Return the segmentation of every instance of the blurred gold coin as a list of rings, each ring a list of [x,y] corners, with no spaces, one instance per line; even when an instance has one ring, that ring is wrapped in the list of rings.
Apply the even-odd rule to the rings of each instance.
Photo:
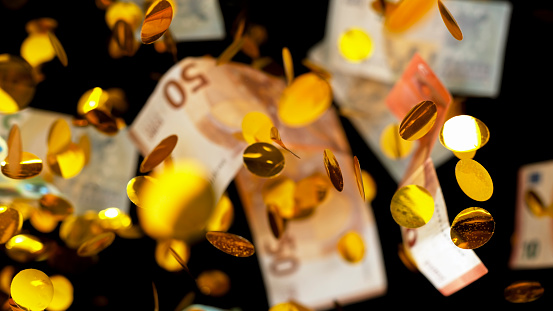
[[[392,10],[386,12],[384,24],[385,29],[393,33],[400,33],[405,31],[412,27],[427,15],[437,2],[434,0],[411,0],[407,1],[400,1],[398,5]],[[394,3],[386,3],[390,5]]]
[[[291,54],[288,48],[284,47],[282,50],[282,56],[283,60],[284,68],[287,84],[290,85],[292,82],[294,78],[294,66]]]
[[[21,163],[23,156],[21,136],[18,124],[13,124],[10,129],[8,138],[7,143],[8,152],[5,161],[1,163],[2,169],[2,173],[7,174],[3,171],[6,171],[8,175],[16,175],[22,170]],[[12,163],[12,165],[5,165],[4,162]]]
[[[86,241],[103,232],[103,229],[100,227],[98,214],[94,211],[88,211],[81,215],[70,215],[62,221],[59,231],[60,238],[69,248],[76,249]]]
[[[15,274],[15,270],[14,266],[10,265],[5,265],[0,272],[0,290],[6,294],[10,295],[10,288],[12,279]]]
[[[305,73],[295,78],[292,84],[286,87],[281,96],[278,105],[278,115],[281,121],[286,125],[290,127],[301,127],[306,126],[319,119],[330,106],[332,102],[332,91],[329,83],[318,75],[314,73]]]
[[[96,109],[100,109],[110,111],[111,109],[108,102],[109,98],[109,94],[100,87],[96,87],[86,91],[80,98],[77,104],[77,110],[78,114],[83,116],[90,111]]]
[[[19,234],[14,236],[6,242],[5,246],[7,255],[12,259],[19,262],[25,263],[36,259],[46,251],[44,244],[36,237],[28,234]]]
[[[275,127],[271,127],[270,132],[270,139],[279,145],[284,149],[286,150],[299,159],[300,159],[300,157],[285,146],[281,139],[280,134],[277,128]]]
[[[67,55],[62,45],[56,36],[50,31],[48,31],[47,34],[51,44],[55,52],[55,54],[58,58],[64,67],[67,67],[68,63],[68,60]]]
[[[399,243],[398,248],[398,255],[400,259],[407,269],[408,269],[413,272],[418,272],[418,269],[416,264],[409,251],[406,250],[404,245],[402,244],[404,243]]]
[[[9,156],[1,163],[1,170],[4,175],[9,178],[16,179],[25,179],[37,176],[42,170],[43,165],[42,160],[33,154],[28,152],[22,152],[21,159],[19,163],[16,162],[10,163]]]
[[[119,209],[115,207],[111,207],[106,209],[102,210],[98,213],[99,222],[98,222],[101,227],[106,230],[110,230],[114,231],[126,228],[132,226],[132,221],[131,217]]]
[[[278,210],[280,215],[285,218],[290,219],[297,216],[297,212],[295,208],[295,194],[296,184],[291,178],[280,176],[276,178],[267,180],[263,185],[261,193],[265,205],[271,205]]]
[[[44,310],[51,302],[54,294],[54,290],[52,282],[48,276],[42,271],[34,269],[25,269],[16,274],[11,283],[11,296],[16,303],[21,306],[31,310]]]
[[[372,202],[374,199],[376,195],[376,184],[374,180],[370,174],[366,171],[362,170],[361,172],[363,183],[365,197],[365,201],[368,202]]]
[[[457,158],[461,160],[464,159],[473,159],[476,153],[476,150],[472,150],[474,151],[462,152],[453,151],[453,153]]]
[[[482,147],[488,142],[490,134],[489,130],[485,124],[480,120],[468,115],[458,115],[447,120],[444,124],[440,132],[439,139],[443,146],[453,151],[462,152],[467,152],[476,150]]]
[[[150,44],[158,39],[166,32],[170,25],[173,17],[173,7],[171,2],[166,0],[158,0],[153,3],[149,7],[146,12],[143,24],[141,30],[141,37],[142,43],[146,44]]]
[[[232,224],[234,217],[234,211],[232,202],[226,193],[224,193],[219,200],[212,214],[207,222],[206,227],[206,231],[218,231],[225,232],[229,229]]]
[[[23,222],[23,218],[21,213],[16,209],[9,207],[5,205],[0,205],[0,244],[6,243],[7,241],[21,230]]]
[[[343,189],[343,178],[341,170],[336,158],[330,149],[325,149],[323,153],[324,159],[323,157],[325,167],[327,174],[336,190],[341,192]]]
[[[58,24],[56,20],[48,17],[41,17],[43,18],[39,18],[28,21],[25,26],[25,29],[28,34],[37,33],[45,33],[49,31],[51,31],[57,28]]]
[[[525,194],[524,195],[524,201],[526,205],[530,211],[534,216],[539,217],[547,216],[549,213],[548,209],[545,205],[540,197],[535,191],[531,190],[527,190]]]
[[[235,55],[241,50],[244,44],[245,40],[243,37],[239,39],[232,42],[221,54],[218,58],[217,57],[216,64],[217,66],[225,64],[230,62]]]
[[[343,58],[352,63],[357,63],[362,61],[371,57],[374,51],[372,39],[367,32],[360,28],[355,27],[345,30],[340,36],[338,42],[338,49]]]
[[[76,176],[81,172],[85,165],[86,161],[85,151],[77,144],[71,142],[63,151],[56,153],[51,153],[47,155],[47,162],[48,166],[53,173],[66,179],[72,178]]]
[[[282,217],[277,206],[272,204],[268,204],[267,207],[267,212],[268,220],[271,231],[273,235],[276,239],[280,239],[280,238],[286,229],[287,225],[287,220]]]
[[[127,185],[127,194],[129,198],[135,205],[139,207],[143,207],[143,203],[144,197],[143,199],[144,192],[147,187],[153,187],[152,183],[155,183],[155,179],[149,176],[136,176],[129,181]]]
[[[434,102],[430,101],[422,101],[414,106],[406,115],[402,121],[399,128],[399,134],[403,139],[411,141],[418,140],[428,133],[434,125],[437,117],[437,108]]]
[[[182,270],[185,267],[178,261],[182,261],[185,265],[189,258],[190,254],[190,250],[188,246],[184,241],[180,240],[170,239],[158,241],[156,246],[155,253],[155,259],[158,265],[167,271],[174,272]],[[177,260],[175,255],[171,252],[175,252],[178,256],[179,260]]]
[[[61,275],[54,275],[49,278],[53,284],[54,292],[52,300],[48,306],[46,310],[53,311],[62,311],[66,310],[70,307],[73,302],[74,297],[73,295],[74,289],[72,283],[65,277]]]
[[[81,135],[77,144],[83,152],[84,156],[84,164],[85,166],[89,163],[91,155],[92,145],[90,140],[87,134],[82,134],[84,135]]]
[[[37,67],[43,63],[51,61],[56,55],[56,53],[47,33],[32,33],[26,38],[24,40],[21,45],[20,52],[21,57],[25,59],[33,68]]]
[[[114,135],[118,133],[119,129],[118,125],[115,119],[109,114],[105,112],[100,109],[94,109],[87,112],[84,116],[86,120],[98,130],[103,133],[107,135]]]
[[[328,70],[317,64],[316,64],[308,59],[302,59],[302,64],[307,68],[314,73],[319,75],[322,78],[326,80],[330,80],[332,77],[332,75]]]
[[[22,58],[13,55],[5,54],[0,54],[0,113],[9,114],[15,113],[27,107],[35,94],[36,82],[33,74],[33,70],[30,64]]]
[[[50,127],[47,139],[48,153],[52,153],[55,154],[64,151],[68,147],[71,142],[71,131],[68,123],[63,119],[59,117]]]
[[[429,222],[434,212],[434,201],[432,195],[423,187],[416,185],[409,185],[400,188],[395,193],[391,201],[391,210],[392,216],[397,223],[402,226],[408,228],[418,228]]]
[[[196,295],[194,291],[191,291],[184,296],[175,309],[175,311],[179,311],[183,310],[189,306],[194,302],[195,296]]]
[[[315,173],[298,181],[294,191],[294,201],[295,203],[293,212],[290,216],[289,213],[281,214],[284,218],[291,219],[300,219],[311,215],[315,210],[326,198],[330,188],[330,184],[325,176],[319,173]]]
[[[115,24],[112,31],[112,39],[116,44],[116,45],[123,55],[131,56],[135,53],[136,47],[136,43],[131,26],[127,22],[123,20],[118,20]]]
[[[382,131],[380,139],[380,146],[382,151],[385,155],[391,159],[395,160],[402,159],[408,156],[412,151],[414,145],[412,141],[408,141],[401,138],[399,134],[399,129],[398,125],[394,123],[389,125]]]
[[[252,173],[260,177],[273,177],[279,174],[285,166],[285,158],[279,149],[270,144],[262,142],[258,142],[250,145],[245,150],[243,154],[243,159],[245,167]]]
[[[105,16],[106,23],[110,29],[113,29],[115,25],[118,20],[122,20],[129,24],[134,32],[140,25],[142,23],[143,15],[142,9],[135,3],[131,1],[116,1],[108,6],[106,11]]]
[[[474,200],[479,201],[486,201],[493,195],[493,182],[487,170],[480,164],[474,160],[470,159],[465,159],[463,160],[459,160],[455,169],[455,174],[458,184],[465,194]]]
[[[176,145],[178,141],[177,135],[170,135],[164,139],[145,157],[140,166],[140,173],[146,173],[154,169],[158,165],[163,162],[166,158],[170,156]]]
[[[465,249],[474,249],[480,247],[489,241],[494,232],[495,227],[495,223],[493,218],[487,210],[477,207],[471,207],[463,210],[455,217],[451,225],[450,233],[452,241],[457,247]]]
[[[97,254],[111,245],[115,238],[115,233],[111,232],[105,232],[98,235],[88,240],[81,244],[77,250],[77,254],[82,257],[87,257],[92,256]]]
[[[23,221],[29,219],[32,213],[35,209],[35,206],[36,200],[32,199],[24,198],[14,198],[10,204],[9,207],[17,210],[21,213]]]
[[[47,193],[40,198],[39,203],[41,209],[47,211],[57,219],[62,220],[74,212],[74,207],[70,202],[63,198],[59,196],[53,194]]]
[[[218,249],[230,255],[237,257],[247,257],[252,256],[255,252],[254,246],[251,242],[244,238],[240,236],[231,233],[223,232],[210,232],[212,231],[206,233],[206,239],[214,246]]]
[[[461,30],[458,24],[447,8],[443,3],[441,0],[438,0],[438,7],[442,18],[448,30],[454,38],[460,41],[463,39],[463,35]]]
[[[200,273],[200,274],[196,280],[199,289],[204,295],[216,297],[220,297],[225,295],[229,291],[230,287],[230,279],[227,274],[219,270],[208,270]]]
[[[504,289],[504,296],[507,301],[514,303],[525,303],[534,301],[540,298],[544,293],[544,289],[540,283],[535,281],[518,281],[514,282]]]
[[[350,263],[357,263],[361,262],[364,257],[365,253],[365,245],[362,237],[356,231],[350,231],[341,236],[338,242],[337,247],[339,253],[343,259]]]
[[[126,227],[124,227],[115,231],[116,234],[120,237],[126,239],[139,239],[143,237],[144,237],[144,233],[140,226],[137,224],[131,224],[130,226]]]
[[[365,200],[366,196],[364,191],[365,187],[364,188],[362,174],[359,162],[357,156],[354,156],[353,162],[354,164],[354,171],[356,179],[357,186],[360,194],[363,200]]]
[[[48,212],[44,211],[40,209],[36,209],[32,214],[30,218],[30,222],[33,227],[37,230],[43,233],[49,233],[55,230],[57,227],[59,220],[54,216]]]
[[[273,127],[273,123],[271,119],[265,114],[261,112],[254,111],[246,114],[242,121],[242,133],[244,138],[248,144],[252,144],[258,142],[271,143],[271,128]]]

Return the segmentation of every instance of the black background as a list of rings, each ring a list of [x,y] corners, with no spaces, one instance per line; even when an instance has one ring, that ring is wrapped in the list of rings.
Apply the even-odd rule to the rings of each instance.
[[[494,181],[494,193],[491,199],[478,205],[491,212],[496,222],[494,238],[475,252],[490,271],[485,276],[449,297],[444,297],[419,273],[412,273],[404,267],[397,255],[397,247],[401,240],[399,228],[390,216],[389,202],[397,186],[346,118],[341,118],[353,151],[377,182],[378,194],[372,204],[379,231],[388,282],[388,290],[385,296],[345,306],[344,310],[379,310],[390,307],[413,307],[432,308],[469,307],[479,309],[486,307],[520,307],[542,309],[553,304],[553,273],[550,269],[513,271],[507,265],[511,249],[510,239],[513,232],[517,170],[524,164],[553,159],[550,119],[552,52],[550,46],[553,30],[553,3],[512,0],[513,7],[506,49],[501,92],[497,98],[468,98],[465,112],[485,122],[491,131],[491,140],[474,158],[487,168]],[[46,79],[39,84],[30,106],[75,115],[77,101],[85,91],[97,86],[104,88],[119,87],[125,91],[131,107],[124,117],[129,125],[158,83],[151,77],[165,72],[174,64],[169,54],[158,54],[152,46],[142,46],[133,58],[111,59],[106,51],[110,33],[104,19],[105,11],[98,9],[92,0],[55,1],[31,0],[19,10],[10,10],[0,5],[0,52],[18,55],[21,44],[26,37],[25,24],[30,20],[41,17],[51,17],[59,21],[55,33],[64,46],[69,59],[69,67],[63,67],[56,58],[42,67]],[[100,253],[96,262],[83,262],[78,266],[72,266],[74,255],[70,251],[52,266],[42,262],[19,264],[0,253],[0,265],[13,264],[17,269],[37,268],[48,274],[64,273],[75,286],[75,300],[70,310],[152,310],[154,306],[151,282],[155,282],[158,290],[161,310],[173,310],[183,296],[193,289],[191,280],[185,272],[171,273],[158,267],[154,259],[155,242],[148,237],[137,240],[116,239],[112,246]],[[183,42],[178,44],[178,60],[189,56],[218,55],[230,44],[235,18],[244,13],[248,22],[264,25],[268,32],[268,42],[261,47],[261,54],[279,61],[282,47],[288,46],[293,54],[297,74],[307,71],[300,64],[308,49],[324,37],[328,2],[317,0],[306,1],[220,0],[228,37],[219,41]],[[232,287],[226,296],[217,299],[197,293],[195,302],[223,308],[239,307],[245,310],[267,310],[268,306],[261,274],[256,256],[248,258],[235,258],[218,251],[205,241],[193,246],[189,266],[193,276],[207,269],[221,269],[231,277]],[[451,219],[458,211],[476,204],[459,189],[454,176],[455,158],[436,168]],[[504,300],[502,290],[512,282],[527,279],[541,282],[545,289],[544,297],[526,305],[513,305]],[[229,194],[235,205],[235,220],[229,231],[252,239],[234,184],[230,184]],[[236,61],[250,61],[245,55],[237,55]],[[23,229],[36,233],[27,221]],[[48,237],[56,240],[57,230]],[[136,221],[133,205],[132,215]]]

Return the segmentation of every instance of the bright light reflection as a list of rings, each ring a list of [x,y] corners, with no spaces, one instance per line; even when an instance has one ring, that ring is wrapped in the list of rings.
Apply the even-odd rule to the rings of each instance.
[[[477,123],[473,117],[466,115],[460,115],[450,119],[444,124],[442,132],[444,145],[449,149],[460,152],[464,152],[478,149],[481,145],[481,133]]]

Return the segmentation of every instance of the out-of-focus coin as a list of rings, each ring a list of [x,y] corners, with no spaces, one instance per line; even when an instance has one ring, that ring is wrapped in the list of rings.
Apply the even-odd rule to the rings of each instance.
[[[52,300],[54,293],[53,285],[49,277],[42,271],[34,269],[25,269],[16,274],[11,283],[11,296],[17,304],[28,309],[35,310],[44,310],[49,305]]]
[[[170,156],[176,145],[178,141],[177,135],[170,135],[164,139],[145,157],[140,166],[140,173],[146,173],[154,169],[158,165],[163,162],[166,158]]]
[[[350,62],[354,63],[358,63],[371,57],[374,51],[372,39],[366,31],[358,27],[354,27],[346,30],[340,36],[338,42],[338,49],[343,58]]]
[[[87,257],[92,256],[97,254],[111,245],[115,238],[115,233],[111,232],[106,232],[98,235],[84,242],[77,250],[77,254],[82,257]]]
[[[6,243],[7,241],[21,230],[23,222],[23,218],[21,213],[16,209],[9,207],[5,205],[0,205],[0,244]]]
[[[463,35],[461,30],[458,24],[455,19],[441,0],[438,0],[438,5],[441,16],[448,30],[454,38],[460,41],[463,39]]]
[[[67,67],[68,63],[68,60],[67,55],[61,43],[55,35],[50,31],[48,31],[47,33],[51,44],[55,52],[55,54],[58,58],[64,67]]]
[[[380,139],[380,146],[382,151],[385,155],[391,159],[395,160],[402,159],[406,157],[410,154],[413,149],[413,141],[403,140],[399,134],[399,126],[396,124],[390,124],[382,131]]]
[[[330,149],[324,149],[323,156],[324,164],[327,174],[333,185],[340,193],[343,189],[343,178],[341,170],[336,158]]]
[[[288,48],[284,47],[282,50],[282,54],[284,67],[285,74],[288,85],[290,85],[292,82],[294,78],[294,67],[292,57],[290,52]]]
[[[50,279],[54,288],[54,292],[52,300],[48,306],[46,310],[53,311],[62,311],[66,310],[70,307],[73,302],[74,297],[73,295],[74,289],[72,283],[65,277],[61,275],[54,275],[50,277]]]
[[[219,270],[208,270],[200,273],[200,274],[196,280],[199,290],[205,295],[216,297],[220,297],[225,295],[229,291],[230,287],[230,279],[227,274]]]
[[[540,283],[535,281],[518,281],[511,284],[505,288],[504,292],[504,296],[507,301],[514,303],[525,303],[534,301],[542,297],[544,293],[544,289]]]
[[[361,262],[364,257],[365,253],[365,244],[361,236],[357,232],[353,231],[349,231],[343,235],[339,240],[337,246],[339,253],[344,260],[351,263],[357,263]]]
[[[443,146],[453,151],[462,152],[467,152],[476,150],[484,146],[488,142],[490,135],[489,129],[483,122],[478,119],[468,115],[458,115],[447,120],[444,124],[440,132],[439,139]]]
[[[240,236],[231,233],[223,232],[206,232],[206,239],[214,246],[218,249],[230,255],[237,257],[247,257],[252,256],[255,252],[254,246],[251,242],[244,238]]]

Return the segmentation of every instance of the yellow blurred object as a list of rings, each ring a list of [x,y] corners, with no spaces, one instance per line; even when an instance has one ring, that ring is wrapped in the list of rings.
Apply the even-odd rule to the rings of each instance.
[[[374,50],[372,40],[367,32],[360,28],[350,28],[341,34],[339,38],[338,45],[338,49],[341,55],[348,61],[354,63],[358,63],[371,57]]]
[[[143,18],[143,12],[141,8],[135,3],[131,1],[127,2],[123,1],[116,1],[107,7],[105,15],[105,19],[108,26],[111,30],[115,25],[118,20],[122,20],[129,24],[134,32],[141,25]]]
[[[386,13],[384,25],[385,29],[391,32],[396,33],[404,32],[405,31],[412,27],[421,20],[426,17],[432,8],[437,5],[437,0],[402,0],[398,5],[386,10]]]
[[[253,111],[245,115],[242,121],[242,133],[245,139],[248,144],[252,144],[257,142],[261,142],[272,143],[271,135],[271,128],[273,127],[273,123],[271,119],[265,114],[261,112]]]
[[[5,205],[0,205],[0,244],[6,243],[9,239],[20,231],[22,227],[23,221],[23,217],[21,213],[16,209],[9,207]]]
[[[50,277],[50,279],[53,285],[54,291],[52,300],[48,306],[46,310],[53,311],[62,311],[66,310],[70,307],[73,302],[74,297],[73,296],[74,288],[70,281],[65,277],[61,275],[54,275]]]
[[[220,231],[225,232],[229,229],[232,224],[234,216],[234,211],[232,202],[226,193],[221,196],[221,197],[207,223],[206,227],[206,231]]]
[[[43,63],[50,61],[57,55],[52,45],[49,37],[47,33],[33,33],[28,36],[23,42],[20,50],[20,54],[32,67],[36,67]]]
[[[7,255],[14,260],[18,261],[23,263],[28,262],[37,258],[45,252],[45,248],[43,243],[36,237],[28,234],[19,234],[12,237],[5,245]]]
[[[11,283],[11,296],[16,303],[21,306],[31,310],[44,310],[51,302],[54,294],[54,290],[52,282],[48,276],[42,271],[34,269],[25,269],[16,274]]]
[[[363,240],[361,236],[356,231],[350,231],[341,236],[337,246],[339,253],[343,259],[350,263],[357,263],[361,262],[364,257],[365,253],[365,245]]]
[[[158,265],[164,269],[171,272],[175,272],[184,269],[183,267],[171,252],[171,248],[176,252],[180,259],[181,259],[186,263],[190,256],[190,250],[188,246],[184,241],[180,240],[170,239],[158,241],[156,246],[155,253],[155,259]]]

